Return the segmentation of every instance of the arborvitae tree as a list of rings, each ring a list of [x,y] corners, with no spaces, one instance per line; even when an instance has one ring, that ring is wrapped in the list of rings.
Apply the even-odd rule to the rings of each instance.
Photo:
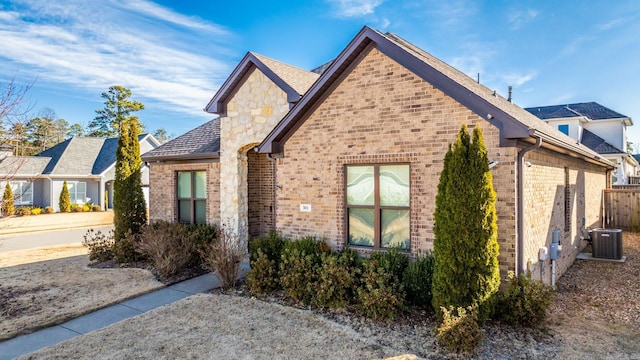
[[[449,149],[445,157],[436,199],[434,234],[434,255],[435,259],[433,279],[433,305],[440,316],[440,306],[466,307],[471,306],[478,308],[480,321],[484,322],[491,314],[495,294],[498,290],[500,282],[498,259],[497,218],[495,205],[496,197],[489,168],[486,148],[480,128],[476,126],[473,132],[473,142],[469,136],[466,125],[463,125],[454,143]]]
[[[66,180],[63,183],[63,187],[61,193],[60,192],[59,202],[60,212],[69,212],[70,210],[70,196]]]
[[[131,116],[128,120],[122,123],[117,151],[113,197],[115,253],[117,262],[129,262],[138,260],[141,256],[135,251],[134,243],[147,221],[146,214],[146,205],[142,188],[140,146],[138,139],[139,131],[139,123],[136,117]]]
[[[10,185],[7,181],[4,192],[3,196],[2,207],[1,212],[2,210],[2,216],[10,216],[14,214],[15,210],[13,193]]]

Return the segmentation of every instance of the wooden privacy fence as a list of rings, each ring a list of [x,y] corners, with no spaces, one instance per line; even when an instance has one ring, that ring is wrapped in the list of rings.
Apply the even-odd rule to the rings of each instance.
[[[622,188],[617,187],[613,189],[607,189],[603,190],[604,222],[605,228],[617,228],[629,231],[640,231],[640,185],[631,186],[627,185]]]

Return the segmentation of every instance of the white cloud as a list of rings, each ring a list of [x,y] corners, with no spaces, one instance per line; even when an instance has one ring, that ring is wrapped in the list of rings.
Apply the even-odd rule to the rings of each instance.
[[[602,31],[606,31],[616,27],[618,27],[622,25],[626,22],[623,18],[618,18],[605,23],[599,24],[596,26],[598,30]]]
[[[531,9],[525,10],[514,10],[510,11],[507,15],[507,19],[510,25],[512,30],[516,30],[531,22],[537,18],[539,14],[539,12],[535,10]]]
[[[64,2],[32,0],[17,1],[12,12],[0,10],[0,37],[2,41],[2,51],[0,55],[0,71],[31,73],[46,82],[69,85],[99,94],[110,86],[117,84],[131,88],[135,97],[147,105],[179,112],[202,115],[202,110],[219,84],[224,80],[231,70],[224,57],[228,52],[227,48],[233,34],[228,33],[224,28],[197,18],[185,16],[145,0],[138,0],[127,2],[88,2],[81,0],[68,0]],[[216,59],[207,54],[216,54]]]
[[[360,17],[371,14],[375,13],[375,8],[383,3],[383,0],[327,0],[327,2],[333,6],[334,10],[336,16],[341,17],[347,18],[354,17]]]
[[[520,86],[532,80],[536,77],[537,73],[535,72],[530,72],[525,74],[513,73],[507,74],[502,76],[502,81],[503,81],[509,85],[516,86]]]

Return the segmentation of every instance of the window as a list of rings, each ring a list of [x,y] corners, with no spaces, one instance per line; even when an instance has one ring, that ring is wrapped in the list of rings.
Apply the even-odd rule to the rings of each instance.
[[[206,171],[181,171],[177,173],[177,189],[178,221],[182,223],[199,224],[206,224]]]
[[[19,205],[33,205],[33,184],[28,181],[11,181],[10,184],[14,199],[14,204]],[[2,183],[2,189],[6,188],[6,183]]]
[[[376,248],[387,248],[398,247],[402,249],[410,249],[410,169],[408,164],[394,164],[392,165],[358,165],[346,166],[346,211],[348,240],[350,245],[364,246]]]
[[[67,182],[67,187],[69,192],[70,198],[70,204],[84,204],[86,201],[86,182]]]
[[[558,126],[558,130],[566,135],[569,135],[569,125],[567,124],[561,124],[559,125]]]

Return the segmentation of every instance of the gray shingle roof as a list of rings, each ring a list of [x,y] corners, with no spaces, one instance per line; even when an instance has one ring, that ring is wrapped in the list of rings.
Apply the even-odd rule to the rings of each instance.
[[[58,175],[65,175],[69,174],[76,175],[94,175],[93,170],[94,164],[106,139],[102,138],[80,137],[74,137],[66,141],[63,151],[60,152],[56,151],[57,157],[52,156],[52,160],[47,167],[45,174]],[[50,149],[48,150],[56,149],[57,145]],[[36,156],[42,156],[46,151]]]
[[[599,104],[595,102],[586,102],[584,103],[577,103],[562,105],[556,105],[524,108],[529,112],[541,119],[570,118],[580,116],[584,116],[592,120],[597,120],[623,118],[628,118],[628,117]]]
[[[13,176],[28,177],[36,176],[42,174],[47,165],[51,159],[50,157],[23,156],[10,156],[0,161],[0,174],[3,174],[3,177]]]
[[[594,151],[600,154],[624,154],[625,152],[609,143],[602,138],[587,129],[583,129],[581,143],[588,147]]]
[[[144,161],[179,159],[201,158],[205,157],[216,158],[219,156],[220,148],[220,118],[215,118],[195,128],[142,155]]]
[[[279,77],[288,84],[297,92],[302,96],[318,78],[320,75],[316,73],[301,69],[297,67],[278,61],[256,53],[251,53],[273,71]]]

